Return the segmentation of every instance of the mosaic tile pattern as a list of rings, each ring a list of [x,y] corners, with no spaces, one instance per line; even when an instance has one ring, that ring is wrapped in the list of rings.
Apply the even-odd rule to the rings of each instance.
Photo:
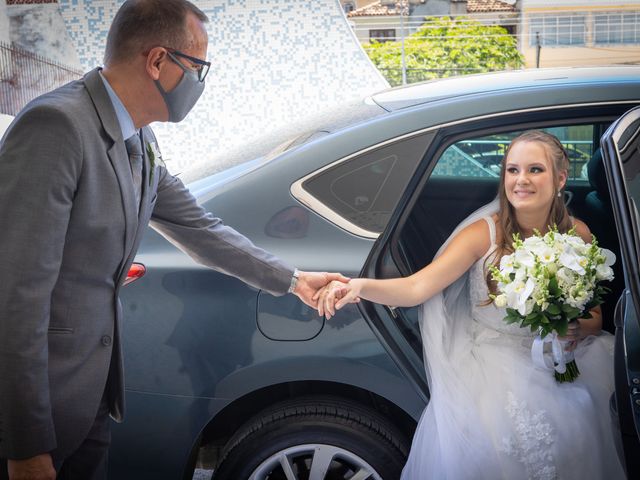
[[[338,0],[195,0],[195,4],[209,16],[209,59],[212,65],[204,94],[190,115],[180,125],[166,124],[153,125],[163,154],[171,171],[180,171],[187,165],[201,159],[213,159],[216,154],[252,142],[268,131],[292,128],[311,112],[317,112],[386,87],[386,82],[364,54],[347,23]],[[61,11],[83,67],[88,70],[101,64],[108,26],[123,0],[59,0]]]

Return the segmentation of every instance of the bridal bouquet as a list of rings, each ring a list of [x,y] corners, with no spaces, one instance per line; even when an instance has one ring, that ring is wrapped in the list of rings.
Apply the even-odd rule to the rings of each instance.
[[[538,331],[539,335],[532,348],[532,358],[537,365],[554,370],[555,379],[559,382],[572,381],[580,375],[572,353],[565,351],[566,343],[557,338],[567,334],[569,323],[579,318],[591,318],[589,310],[603,302],[602,296],[609,290],[600,282],[613,279],[612,265],[615,261],[615,256],[611,251],[599,247],[594,236],[590,244],[583,241],[572,228],[567,234],[560,233],[554,228],[544,235],[539,232],[523,241],[518,234],[514,235],[513,253],[502,257],[499,267],[489,266],[492,277],[497,284],[498,295],[491,296],[497,307],[506,307],[507,314],[504,319],[508,324],[519,323],[520,327],[530,327],[532,331]],[[547,344],[551,344],[551,356],[544,351]]]

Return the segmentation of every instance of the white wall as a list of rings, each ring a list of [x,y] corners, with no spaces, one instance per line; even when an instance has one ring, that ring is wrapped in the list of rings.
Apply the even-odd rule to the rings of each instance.
[[[61,15],[59,5],[54,4],[19,4],[6,7],[10,23],[10,38],[14,45],[31,52],[74,68],[79,68],[80,64],[76,49],[68,34],[66,25]]]
[[[558,7],[594,7],[598,6],[609,7],[616,7],[623,6],[640,5],[640,0],[521,0],[522,9],[537,8],[547,8],[552,9]]]
[[[0,113],[0,139],[1,139],[10,123],[12,122],[14,117],[13,116]]]
[[[9,19],[7,15],[7,9],[6,4],[4,0],[0,1],[0,42],[8,43],[10,41],[9,24]]]
[[[10,44],[10,24],[6,9],[6,4],[4,0],[0,0],[0,41],[6,44]],[[5,80],[11,78],[12,74],[12,69],[7,63],[3,62],[0,65],[0,81]]]

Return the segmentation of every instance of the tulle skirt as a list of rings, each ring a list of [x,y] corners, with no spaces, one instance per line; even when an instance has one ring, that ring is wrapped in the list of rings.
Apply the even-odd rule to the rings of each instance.
[[[582,340],[574,354],[581,374],[573,383],[556,383],[552,372],[535,368],[530,357],[531,338],[492,333],[477,332],[467,352],[450,367],[463,388],[454,391],[439,388],[437,378],[432,385],[432,397],[418,424],[408,461],[402,475],[402,480],[531,479],[624,479],[625,475],[616,451],[609,409],[609,399],[613,391],[613,336],[607,333]]]

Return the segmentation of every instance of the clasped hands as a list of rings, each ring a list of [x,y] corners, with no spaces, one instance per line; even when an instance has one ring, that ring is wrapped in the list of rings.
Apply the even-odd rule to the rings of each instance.
[[[325,315],[328,319],[335,315],[335,311],[341,308],[348,303],[355,303],[359,301],[359,290],[357,287],[357,282],[339,273],[315,272],[310,272],[300,271],[297,284],[294,293],[302,301],[309,306],[317,310],[320,316]]]

